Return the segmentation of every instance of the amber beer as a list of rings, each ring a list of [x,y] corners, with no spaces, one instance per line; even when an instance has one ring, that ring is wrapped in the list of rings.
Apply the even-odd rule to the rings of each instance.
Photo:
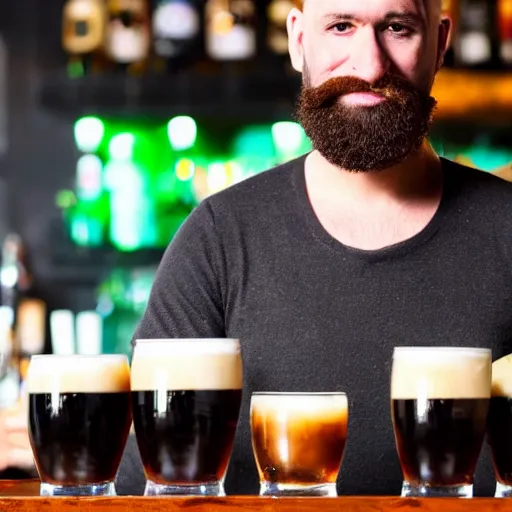
[[[401,347],[394,350],[391,384],[391,399],[392,415],[396,445],[404,477],[402,496],[446,496],[471,497],[473,492],[473,476],[485,434],[491,387],[491,351],[486,349],[439,347],[426,348]]]
[[[27,375],[27,385],[29,408],[29,434],[35,462],[41,481],[41,495],[116,495],[114,481],[122,456],[131,425],[130,380],[129,364],[125,355],[78,356],[39,355],[32,356]]]
[[[134,350],[131,379],[133,416],[136,436],[147,480],[145,495],[224,495],[223,483],[234,441],[242,398],[242,364],[239,341],[230,339],[195,340],[137,340]]]
[[[336,481],[341,465],[347,437],[348,413],[348,403],[346,395],[342,393],[254,393],[251,398],[251,430],[253,451],[257,466],[260,480],[260,496],[336,496]]]
[[[487,435],[492,455],[494,470],[497,482],[495,497],[512,497],[512,353],[492,363],[492,394],[488,419]]]

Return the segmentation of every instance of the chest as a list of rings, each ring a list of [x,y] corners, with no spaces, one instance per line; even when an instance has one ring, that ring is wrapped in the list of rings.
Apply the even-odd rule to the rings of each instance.
[[[439,206],[440,200],[440,193],[429,199],[402,204],[397,204],[386,202],[380,205],[371,203],[352,203],[343,207],[336,205],[332,207],[320,201],[313,202],[312,206],[319,222],[327,233],[336,240],[349,247],[353,247],[365,250],[377,250],[400,243],[413,237],[425,229],[433,219]]]
[[[398,262],[356,263],[351,259],[332,254],[322,258],[313,251],[289,256],[287,263],[268,254],[257,265],[249,265],[232,307],[228,327],[228,335],[242,338],[249,379],[256,388],[275,387],[297,390],[358,389],[364,379],[369,387],[387,385],[393,347],[399,345],[492,347],[494,359],[512,351],[512,289],[507,269],[479,255],[463,259],[440,253],[436,259],[426,254]]]

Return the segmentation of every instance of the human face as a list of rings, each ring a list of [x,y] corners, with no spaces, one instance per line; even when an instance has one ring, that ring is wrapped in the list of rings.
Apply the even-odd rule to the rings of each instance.
[[[352,76],[362,79],[371,84],[389,74],[401,75],[424,93],[430,93],[435,75],[442,63],[449,35],[450,23],[448,19],[441,16],[441,0],[306,0],[302,11],[295,9],[291,11],[288,20],[291,60],[297,71],[303,72],[307,64],[307,74],[305,78],[307,85],[318,86],[330,78],[341,76]],[[370,95],[354,96],[343,99],[348,104],[373,104],[381,100]]]
[[[428,45],[430,20],[441,15],[435,7],[440,0],[359,0],[359,5],[353,0],[307,0],[302,14],[291,14],[289,19],[291,56],[295,66],[303,72],[303,87],[298,105],[298,117],[316,149],[332,164],[350,171],[367,171],[382,170],[396,165],[418,150],[430,127],[436,100],[430,97],[432,82],[444,53],[438,51],[443,37],[442,22],[438,26],[439,39],[435,45]],[[428,55],[440,56],[429,60]]]

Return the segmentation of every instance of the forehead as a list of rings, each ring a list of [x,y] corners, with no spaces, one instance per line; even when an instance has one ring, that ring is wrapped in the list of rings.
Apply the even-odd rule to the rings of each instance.
[[[441,0],[308,0],[304,2],[304,16],[314,19],[319,19],[330,14],[346,14],[363,18],[377,18],[384,17],[390,13],[409,14],[419,15],[425,19],[430,19],[440,13]]]

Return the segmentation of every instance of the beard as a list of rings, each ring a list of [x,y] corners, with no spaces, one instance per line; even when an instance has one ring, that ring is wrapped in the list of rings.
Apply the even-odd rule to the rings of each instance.
[[[358,78],[349,76],[332,78],[317,87],[309,86],[309,75],[306,71],[296,111],[297,119],[303,127],[313,146],[331,163],[336,166],[352,172],[366,172],[383,170],[404,161],[407,157],[419,150],[431,126],[436,105],[435,99],[417,88],[407,80],[397,75],[388,75],[372,84]],[[359,106],[347,105],[342,102],[342,97],[348,94],[370,92],[383,96],[384,100],[374,106]]]

